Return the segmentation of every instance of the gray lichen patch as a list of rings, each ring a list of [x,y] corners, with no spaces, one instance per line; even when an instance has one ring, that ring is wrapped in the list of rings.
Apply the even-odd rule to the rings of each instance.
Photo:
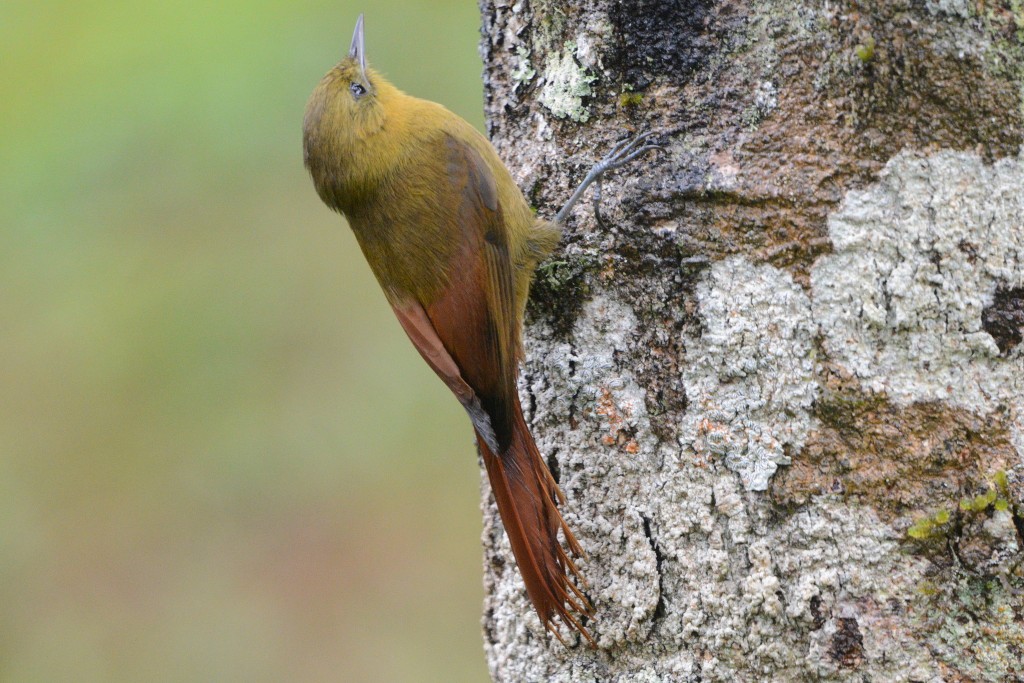
[[[915,599],[914,591],[927,567],[924,560],[900,557],[897,552],[899,537],[868,508],[823,498],[814,506],[787,519],[765,541],[767,548],[786,547],[786,551],[772,553],[774,570],[781,580],[782,601],[789,621],[803,635],[806,654],[801,672],[805,674],[813,672],[829,681],[843,670],[866,664],[873,669],[878,666],[879,680],[907,680],[889,678],[895,671],[903,675],[915,669],[930,671],[926,648],[913,644],[914,634],[901,625],[899,617],[906,602]],[[890,660],[902,659],[899,665]],[[881,675],[888,668],[889,676]]]
[[[945,14],[962,18],[967,18],[971,16],[972,5],[977,4],[970,0],[925,0],[925,8],[930,12],[938,14]]]
[[[640,494],[640,484],[654,467],[650,455],[657,447],[646,411],[645,393],[636,380],[631,367],[620,360],[616,350],[630,347],[638,323],[628,304],[600,294],[585,305],[573,333],[572,347],[580,351],[573,361],[556,365],[569,373],[554,380],[573,396],[578,409],[573,418],[583,433],[590,435],[591,452],[567,453],[561,465],[564,488],[579,492],[578,503],[586,508],[575,527],[590,557],[586,566],[601,567],[601,572],[589,574],[591,600],[603,615],[596,634],[602,646],[645,637],[660,599],[657,556],[645,534],[645,502]]]
[[[517,63],[510,75],[514,84],[513,89],[516,90],[521,86],[529,83],[536,75],[536,71],[533,67],[530,60],[530,51],[525,45],[519,45],[516,51]]]
[[[945,666],[946,680],[999,682],[1019,680],[1024,653],[1024,609],[1020,600],[1021,581],[1015,586],[990,579],[962,575],[945,585],[938,587],[930,581],[923,582],[927,598],[915,600],[910,605],[908,620],[912,627],[927,637],[928,647]]]
[[[523,387],[527,396],[527,417],[534,426],[539,450],[548,456],[552,469],[568,499],[561,512],[588,553],[588,559],[579,561],[589,584],[588,596],[602,615],[600,623],[592,629],[602,647],[645,638],[660,601],[658,555],[647,535],[650,522],[647,502],[641,494],[641,484],[653,471],[657,446],[647,413],[645,392],[637,382],[632,366],[617,351],[634,346],[637,318],[627,303],[599,294],[585,304],[567,342],[553,343],[551,327],[541,324],[533,325],[534,336],[527,340]],[[515,594],[522,582],[517,573],[496,572],[496,594],[510,596],[511,604],[495,601],[495,609],[513,610],[509,624],[522,624],[521,613],[530,609],[524,595]],[[540,641],[546,638],[538,620],[532,618],[527,622]],[[532,348],[543,339],[547,352],[537,355]],[[586,448],[565,449],[565,443],[586,443]],[[506,622],[495,616],[495,628],[502,628]],[[507,633],[495,639],[507,640]]]
[[[590,115],[583,103],[583,98],[591,96],[593,92],[591,85],[598,78],[578,65],[574,57],[576,45],[570,42],[565,45],[563,51],[553,52],[548,56],[543,73],[544,82],[538,100],[557,117],[570,119],[577,122],[586,122]]]
[[[530,390],[538,407],[535,419],[575,429],[584,424],[595,445],[628,455],[655,449],[656,440],[652,436],[646,408],[645,391],[639,386],[631,366],[619,358],[618,350],[633,348],[638,324],[635,314],[627,304],[606,295],[598,294],[583,305],[569,342],[557,344],[553,352],[540,357],[532,357],[527,346],[526,378],[537,378]],[[552,334],[538,327],[533,328],[537,334]]]
[[[704,681],[735,681],[735,671],[772,671],[774,680],[831,680],[849,667],[868,667],[882,680],[907,680],[893,677],[915,669],[935,676],[927,650],[913,643],[915,637],[898,623],[905,602],[913,599],[927,565],[923,560],[901,557],[897,552],[899,537],[869,509],[826,499],[766,530],[757,516],[746,510],[741,492],[730,487],[730,477],[716,487],[716,503],[724,499],[708,530],[691,525],[687,535],[661,537],[664,554],[673,559],[664,591],[669,605],[661,634],[675,633],[681,648],[715,653],[700,662],[699,674]],[[670,529],[674,520],[667,505],[658,523]]]
[[[1022,428],[1020,398],[1024,393],[1024,357],[1019,350],[1003,357],[995,340],[984,328],[982,316],[1000,286],[1015,288],[1024,285],[1024,161],[1009,157],[989,166],[973,153],[945,151],[925,158],[905,152],[890,160],[876,185],[850,193],[828,224],[835,252],[816,260],[811,273],[814,318],[821,327],[826,354],[869,390],[883,392],[899,404],[938,400],[984,415],[1006,405],[1012,412],[1016,432]]]
[[[808,297],[788,273],[767,265],[754,265],[742,257],[733,257],[715,264],[697,288],[703,333],[689,345],[683,379],[690,404],[681,428],[680,443],[691,459],[720,460],[739,474],[747,490],[765,490],[778,465],[790,462],[786,450],[800,450],[813,422],[809,411],[816,394],[814,337],[817,332]]]
[[[759,83],[753,103],[748,108],[744,110],[741,118],[745,126],[753,128],[777,107],[777,89],[772,81],[768,80]]]

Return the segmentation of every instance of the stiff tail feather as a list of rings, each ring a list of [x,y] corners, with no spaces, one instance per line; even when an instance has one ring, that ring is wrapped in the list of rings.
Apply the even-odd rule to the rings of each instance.
[[[592,616],[593,610],[587,598],[573,582],[569,572],[585,586],[584,581],[572,559],[559,542],[558,531],[562,529],[569,551],[576,556],[582,556],[581,547],[559,513],[556,502],[564,502],[564,496],[542,459],[516,401],[512,443],[503,454],[497,455],[492,452],[486,441],[477,434],[477,441],[504,526],[531,601],[545,627],[564,643],[554,621],[556,615],[567,625],[577,630],[593,647],[596,643],[576,615]]]

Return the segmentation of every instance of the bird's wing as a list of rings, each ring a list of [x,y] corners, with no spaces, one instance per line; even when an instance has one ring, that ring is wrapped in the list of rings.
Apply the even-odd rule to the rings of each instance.
[[[490,414],[484,410],[479,397],[474,389],[464,378],[461,370],[439,336],[426,310],[414,298],[391,304],[401,325],[416,348],[427,363],[449,388],[466,410],[477,432],[495,452],[499,449]]]
[[[422,355],[469,411],[475,425],[497,453],[509,444],[514,420],[519,333],[517,329],[515,291],[507,234],[493,176],[480,154],[469,145],[445,134],[437,143],[446,160],[446,179],[451,191],[438,196],[454,198],[451,206],[436,207],[436,220],[448,222],[443,238],[451,240],[452,260],[445,273],[446,285],[439,294],[424,302],[400,300],[393,304],[397,317]]]
[[[458,205],[441,208],[445,215],[437,220],[454,220],[443,233],[456,242],[444,290],[427,303],[409,298],[392,302],[396,315],[421,355],[460,400],[472,419],[498,508],[530,598],[545,627],[557,633],[553,620],[555,614],[593,642],[574,614],[590,614],[589,603],[567,576],[567,570],[579,573],[559,541],[558,532],[562,528],[569,549],[579,555],[580,547],[558,512],[555,502],[563,497],[539,453],[523,417],[516,388],[519,335],[510,251],[494,178],[480,154],[469,145],[445,135],[444,151],[447,162],[447,178]]]

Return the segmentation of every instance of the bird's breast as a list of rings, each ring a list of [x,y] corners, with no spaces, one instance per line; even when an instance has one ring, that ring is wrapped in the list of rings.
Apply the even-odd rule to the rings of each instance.
[[[410,296],[426,306],[447,286],[452,268],[457,267],[456,258],[457,244],[451,229],[452,217],[443,212],[439,203],[431,201],[421,193],[409,188],[379,188],[345,214],[367,261],[385,292],[399,298]]]

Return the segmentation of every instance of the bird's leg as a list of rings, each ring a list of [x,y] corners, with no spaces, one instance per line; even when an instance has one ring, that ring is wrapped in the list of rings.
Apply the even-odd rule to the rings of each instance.
[[[664,149],[659,145],[646,143],[654,133],[649,131],[632,138],[618,142],[606,156],[593,166],[579,186],[555,217],[555,222],[562,223],[576,203],[591,184],[597,182],[594,199],[595,214],[599,222],[601,221],[599,208],[601,184],[601,180],[604,174],[612,170],[622,167],[648,151]]]

